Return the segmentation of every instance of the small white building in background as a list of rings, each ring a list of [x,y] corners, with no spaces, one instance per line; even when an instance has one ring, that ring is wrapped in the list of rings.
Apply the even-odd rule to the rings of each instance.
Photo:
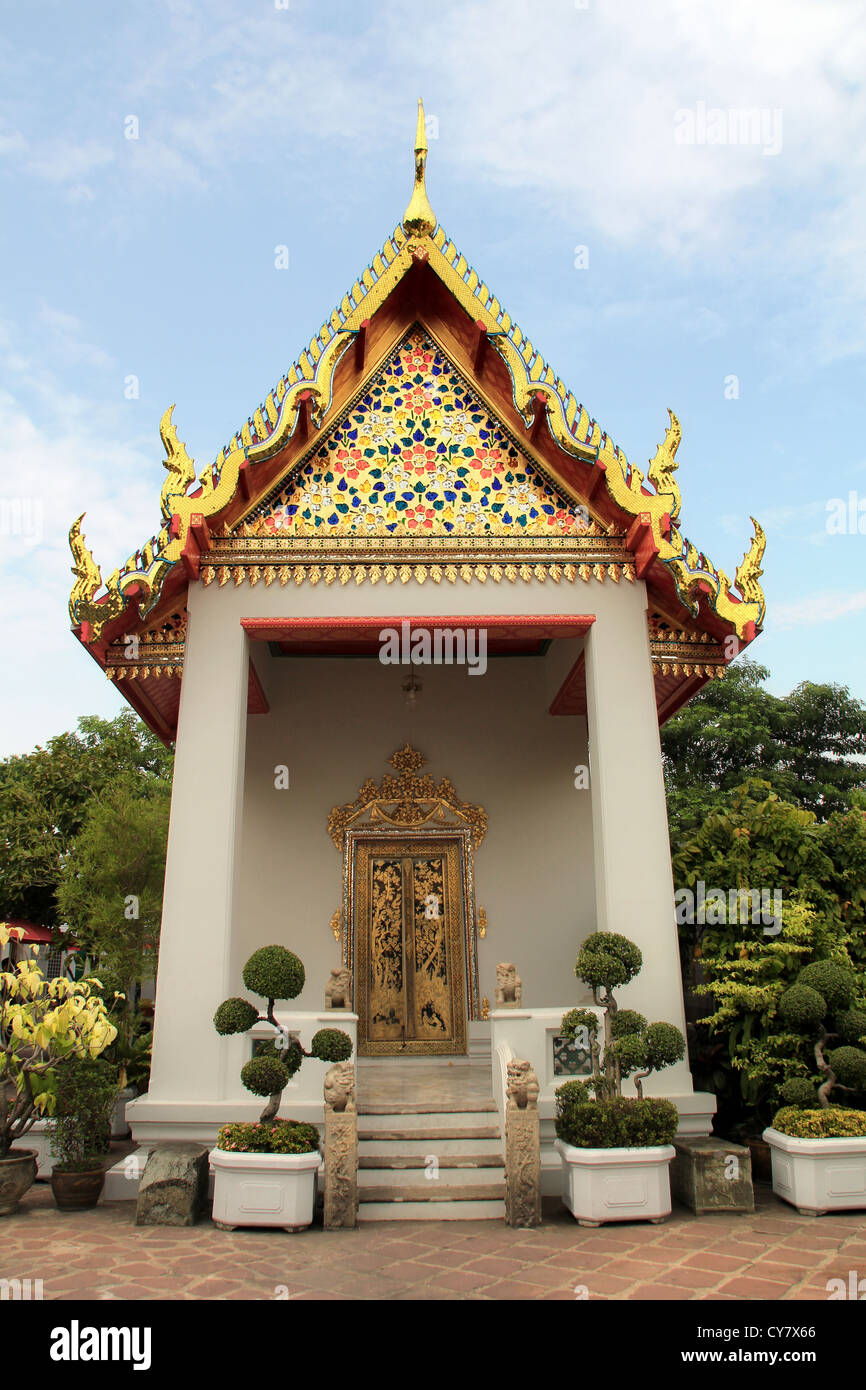
[[[633,467],[554,372],[436,221],[425,192],[426,142],[419,122],[415,189],[404,219],[288,370],[199,477],[168,409],[160,426],[167,457],[160,530],[104,584],[76,521],[70,536],[77,571],[69,606],[75,634],[149,726],[176,749],[150,1092],[128,1108],[135,1138],[214,1137],[221,1122],[257,1116],[260,1106],[238,1080],[251,1040],[218,1038],[211,1020],[219,1002],[242,991],[241,967],[254,948],[277,941],[297,952],[307,968],[304,992],[279,1015],[306,1041],[325,1021],[324,988],[333,967],[352,969],[355,1008],[340,1024],[356,1032],[359,1075],[378,1058],[487,1059],[496,1097],[507,1055],[530,1057],[542,1083],[542,1113],[550,1120],[553,1088],[576,1067],[557,1034],[561,1009],[590,1001],[572,974],[580,942],[596,928],[623,933],[640,944],[645,968],[621,997],[650,1017],[685,1027],[658,727],[756,637],[764,617],[759,526],[732,585],[681,532],[675,415],[648,468]],[[675,1099],[687,1131],[708,1132],[715,1098],[694,1095],[687,1061],[653,1077],[646,1091]],[[287,1095],[287,1114],[320,1120],[323,1063],[307,1062]],[[514,962],[523,984],[520,1010],[492,1011],[497,962]]]

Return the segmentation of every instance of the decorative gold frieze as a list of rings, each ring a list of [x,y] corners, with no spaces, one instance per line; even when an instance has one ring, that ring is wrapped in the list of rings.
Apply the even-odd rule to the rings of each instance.
[[[654,674],[681,677],[702,676],[712,680],[724,675],[728,660],[723,643],[713,642],[707,633],[690,633],[684,630],[673,630],[653,616],[649,623],[652,669]]]
[[[333,808],[328,819],[328,831],[336,847],[341,848],[345,831],[367,824],[398,829],[417,828],[433,825],[439,828],[448,823],[469,827],[475,849],[482,843],[487,830],[487,816],[482,806],[461,802],[448,778],[436,780],[430,775],[420,775],[420,768],[427,761],[420,752],[407,744],[388,759],[398,772],[397,777],[386,775],[379,782],[367,778],[352,802]]]

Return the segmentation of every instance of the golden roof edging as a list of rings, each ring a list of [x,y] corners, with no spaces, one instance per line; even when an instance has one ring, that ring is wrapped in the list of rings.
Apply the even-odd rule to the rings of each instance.
[[[753,518],[754,536],[734,579],[743,601],[731,597],[729,579],[680,535],[676,522],[681,506],[681,493],[672,476],[681,433],[678,418],[670,411],[670,424],[646,475],[656,491],[644,491],[644,476],[588,415],[521,331],[439,225],[428,235],[408,237],[399,224],[372,262],[279,383],[254,414],[257,438],[254,443],[249,421],[200,476],[198,496],[187,495],[193,465],[183,446],[178,446],[170,408],[162,417],[160,431],[167,454],[165,465],[176,487],[166,480],[160,493],[164,518],[173,520],[107,580],[108,597],[98,604],[93,602],[102,575],[80,533],[81,516],[70,530],[70,546],[76,563],[69,607],[73,625],[87,620],[95,637],[126,605],[125,591],[136,586],[145,600],[140,613],[145,617],[157,604],[164,579],[185,548],[191,515],[214,516],[235,496],[241,465],[272,457],[292,436],[299,417],[299,397],[309,390],[317,401],[316,426],[320,428],[332,401],[333,371],[364,319],[376,312],[418,256],[425,259],[464,310],[484,324],[511,377],[515,407],[528,425],[533,421],[532,401],[544,395],[547,423],[556,443],[568,454],[586,463],[603,463],[605,487],[614,503],[633,518],[647,513],[658,558],[670,569],[682,604],[696,616],[702,591],[715,614],[733,626],[739,638],[747,638],[764,622],[765,600],[759,581],[766,536]],[[272,427],[263,439],[258,437],[266,414]]]

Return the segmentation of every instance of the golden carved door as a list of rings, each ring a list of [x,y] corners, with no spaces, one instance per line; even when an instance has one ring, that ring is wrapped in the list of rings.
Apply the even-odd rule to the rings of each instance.
[[[460,842],[429,837],[385,836],[355,844],[357,1006],[359,1014],[359,1051],[361,1055],[454,1053],[465,1052],[464,964],[462,946],[464,923]]]

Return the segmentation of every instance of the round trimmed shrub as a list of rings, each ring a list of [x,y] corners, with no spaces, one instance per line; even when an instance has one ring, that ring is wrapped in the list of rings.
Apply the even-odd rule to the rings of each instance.
[[[265,1042],[257,1042],[254,1054],[255,1058],[267,1057],[275,1060],[284,1067],[289,1077],[294,1076],[301,1066],[303,1059],[303,1054],[300,1044],[297,1039],[292,1039],[287,1047],[278,1046],[277,1040]]]
[[[806,1138],[866,1137],[866,1112],[834,1106],[809,1109],[791,1106],[780,1109],[774,1116],[772,1128],[791,1137]]]
[[[617,933],[600,931],[590,934],[581,947],[575,966],[575,975],[594,989],[603,987],[609,990],[626,984],[640,971],[642,964],[642,955],[639,948],[627,938]]]
[[[827,1005],[823,996],[813,987],[804,983],[796,983],[780,995],[778,1006],[778,1012],[784,1023],[798,1032],[810,1032],[818,1028],[827,1013]]]
[[[786,1107],[814,1108],[817,1104],[817,1093],[814,1084],[805,1077],[793,1077],[783,1083],[779,1091],[780,1097]]]
[[[620,1009],[611,1019],[610,1023],[611,1035],[614,1039],[645,1032],[648,1026],[646,1018],[637,1011],[629,1009]]]
[[[334,1063],[348,1060],[352,1053],[352,1041],[348,1035],[339,1030],[333,1029],[321,1029],[313,1037],[310,1047],[311,1053],[316,1057],[323,1061]]]
[[[567,1123],[574,1110],[579,1106],[584,1106],[593,1102],[593,1095],[590,1083],[577,1079],[573,1079],[558,1087],[555,1092],[556,1111],[557,1117],[561,1117]]]
[[[675,1025],[665,1022],[656,1022],[648,1026],[643,1039],[648,1066],[655,1070],[659,1070],[681,1060],[685,1053],[686,1044],[683,1035]]]
[[[857,1047],[843,1046],[830,1051],[826,1059],[836,1076],[837,1080],[841,1085],[857,1091],[866,1090],[866,1053]]]
[[[833,1013],[848,1008],[856,992],[856,977],[850,966],[834,960],[820,960],[807,965],[799,973],[796,984],[808,986],[822,995],[830,1012]]]
[[[861,1008],[854,1007],[837,1013],[835,1020],[835,1030],[841,1038],[843,1043],[855,1046],[866,1039],[866,1012]]]
[[[613,1099],[569,1107],[568,1111],[556,1116],[556,1134],[562,1141],[576,1147],[590,1148],[653,1147],[671,1144],[679,1123],[677,1108],[672,1102],[663,1098],[634,1099],[618,1097]]]
[[[599,1018],[593,1011],[579,1008],[575,1008],[564,1014],[561,1021],[560,1030],[563,1036],[574,1039],[581,1029],[586,1029],[590,1039],[599,1031]]]
[[[284,1089],[290,1078],[287,1067],[275,1056],[266,1053],[254,1057],[245,1063],[240,1074],[243,1086],[257,1096],[268,1097]]]
[[[258,1010],[248,1001],[239,997],[233,997],[223,1002],[216,1011],[213,1021],[218,1034],[225,1036],[248,1031],[259,1018]]]
[[[562,1084],[554,1093],[558,1112],[570,1106],[589,1103],[592,1099],[592,1089],[589,1082],[575,1078]]]
[[[303,1055],[300,1044],[296,1039],[291,1041],[288,1047],[282,1050],[277,1050],[278,1054],[278,1059],[281,1060],[287,1071],[290,1078],[295,1075],[300,1068],[303,1060]]]
[[[302,962],[294,953],[279,945],[270,945],[258,949],[251,955],[243,969],[242,976],[245,986],[252,992],[264,998],[286,1000],[296,998],[303,988],[305,980],[305,970]]]
[[[645,1033],[628,1033],[623,1036],[613,1040],[611,1044],[611,1050],[619,1062],[621,1075],[626,1076],[637,1070],[646,1068],[648,1064],[648,1057]]]

